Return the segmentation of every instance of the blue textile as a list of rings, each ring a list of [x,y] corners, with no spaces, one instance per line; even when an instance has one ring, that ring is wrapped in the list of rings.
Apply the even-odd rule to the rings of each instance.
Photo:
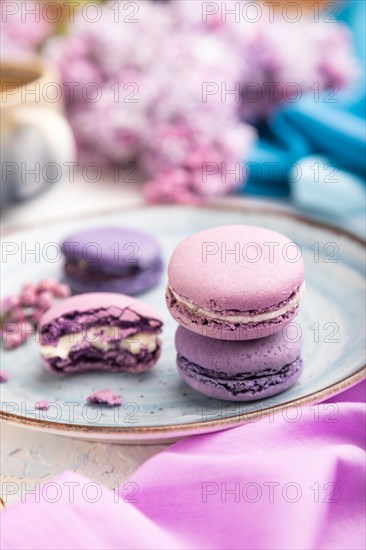
[[[317,200],[318,208],[348,215],[364,205],[365,195],[366,155],[366,142],[365,121],[366,117],[365,96],[365,74],[362,74],[353,89],[335,96],[338,101],[334,103],[327,102],[327,95],[320,96],[320,101],[316,103],[312,95],[308,94],[295,104],[287,104],[273,115],[268,121],[266,127],[258,127],[260,137],[248,163],[249,180],[242,190],[246,193],[276,197],[290,196],[299,206],[311,209]],[[365,69],[365,39],[366,3],[362,0],[348,0],[343,3],[339,18],[351,28],[354,38],[355,50],[359,60],[361,69]],[[319,171],[324,175],[319,188]]]

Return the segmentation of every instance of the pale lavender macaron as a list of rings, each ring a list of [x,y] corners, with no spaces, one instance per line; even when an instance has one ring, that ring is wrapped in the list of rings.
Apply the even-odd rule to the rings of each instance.
[[[175,342],[177,353],[177,365],[182,378],[194,389],[210,397],[218,399],[234,401],[251,401],[272,396],[284,391],[293,385],[298,379],[302,371],[301,349],[302,345],[301,334],[292,326],[271,336],[255,340],[230,342],[200,336],[181,327],[177,329]]]
[[[300,300],[304,289],[304,264],[301,250],[287,237],[279,233],[260,227],[240,225],[215,227],[195,234],[180,243],[172,254],[168,269],[169,282],[166,295],[168,309],[178,323],[191,331],[208,337],[225,340],[247,340],[265,337],[279,331],[292,321],[299,311]]]
[[[98,292],[111,292],[132,295],[138,295],[157,285],[163,272],[163,264],[159,245],[155,238],[146,233],[122,227],[98,227],[77,232],[65,239],[61,246],[62,251],[65,258],[65,280],[75,293]]]
[[[141,373],[148,370],[155,365],[161,353],[161,342],[159,336],[163,324],[159,314],[154,309],[140,301],[125,295],[109,293],[90,293],[76,296],[63,300],[48,310],[41,319],[39,326],[40,353],[47,369],[58,374],[94,371]]]

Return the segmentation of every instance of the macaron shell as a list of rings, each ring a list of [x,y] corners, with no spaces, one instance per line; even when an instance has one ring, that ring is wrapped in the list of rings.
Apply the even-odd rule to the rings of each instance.
[[[275,374],[259,377],[254,380],[233,381],[214,379],[210,379],[204,376],[198,376],[190,370],[189,365],[182,365],[178,357],[177,365],[180,374],[187,384],[197,391],[212,398],[223,400],[239,402],[253,401],[270,397],[279,394],[294,385],[301,375],[303,366],[301,358],[294,361],[286,373],[282,374]]]
[[[118,278],[97,282],[87,278],[83,279],[78,279],[77,277],[66,274],[64,278],[65,282],[69,285],[73,292],[78,293],[108,292],[126,294],[131,296],[138,295],[148,290],[156,285],[159,281],[163,271],[163,263],[161,261],[142,270],[131,276]]]
[[[148,234],[122,227],[100,227],[78,232],[65,238],[61,246],[61,249],[66,259],[73,263],[84,261],[88,263],[95,269],[99,269],[105,273],[114,274],[118,275],[125,270],[138,266],[142,269],[150,265],[160,257],[160,247],[157,241]]]
[[[147,318],[156,319],[162,322],[160,314],[155,309],[148,305],[127,295],[108,293],[88,293],[74,296],[63,300],[56,304],[47,311],[42,318],[39,325],[39,331],[41,332],[43,327],[63,316],[69,314],[92,310],[109,309],[109,315],[119,317],[121,310],[130,309],[140,315]]]
[[[85,362],[79,361],[75,366],[60,370],[54,368],[51,361],[43,357],[41,358],[46,369],[54,374],[61,376],[78,373],[93,372],[102,372],[123,373],[138,374],[146,372],[155,366],[161,354],[161,349],[160,347],[151,359],[151,360],[138,363],[134,366],[129,366],[125,368],[120,366],[111,366],[103,360],[99,362]]]
[[[182,327],[178,327],[175,337],[175,344],[177,353],[185,358],[190,362],[198,365],[202,368],[209,369],[216,372],[222,372],[228,375],[257,372],[272,369],[277,370],[295,361],[301,355],[302,343],[301,331],[298,326],[294,325],[276,334],[255,340],[243,341],[223,341],[195,334]]]
[[[180,296],[200,307],[210,311],[227,312],[260,311],[286,300],[300,287],[304,280],[304,262],[291,240],[279,233],[255,226],[233,225],[214,228],[194,234],[180,243],[173,253],[168,267],[169,282],[173,290]]]

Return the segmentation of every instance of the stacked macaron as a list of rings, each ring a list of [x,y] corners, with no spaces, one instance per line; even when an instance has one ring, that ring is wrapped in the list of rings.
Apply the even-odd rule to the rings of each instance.
[[[181,325],[176,334],[177,361],[179,372],[188,384],[205,394],[213,397],[237,401],[246,401],[274,395],[290,387],[299,378],[302,369],[301,350],[301,339],[298,331],[288,331],[288,326],[298,313],[301,298],[304,288],[304,265],[301,253],[295,244],[284,235],[264,228],[240,225],[213,228],[190,236],[178,245],[171,258],[168,270],[169,280],[166,297],[169,310],[175,320]]]

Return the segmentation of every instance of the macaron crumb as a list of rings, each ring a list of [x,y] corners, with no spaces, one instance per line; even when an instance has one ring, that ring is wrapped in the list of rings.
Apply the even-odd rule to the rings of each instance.
[[[91,404],[98,404],[105,405],[109,407],[122,406],[122,399],[120,395],[109,389],[103,389],[105,390],[100,390],[94,393],[87,397],[87,402]]]
[[[0,370],[0,383],[5,383],[9,381],[9,376],[7,372],[3,370]]]
[[[41,400],[35,403],[35,408],[38,410],[48,410],[50,406],[49,402],[46,400]]]

